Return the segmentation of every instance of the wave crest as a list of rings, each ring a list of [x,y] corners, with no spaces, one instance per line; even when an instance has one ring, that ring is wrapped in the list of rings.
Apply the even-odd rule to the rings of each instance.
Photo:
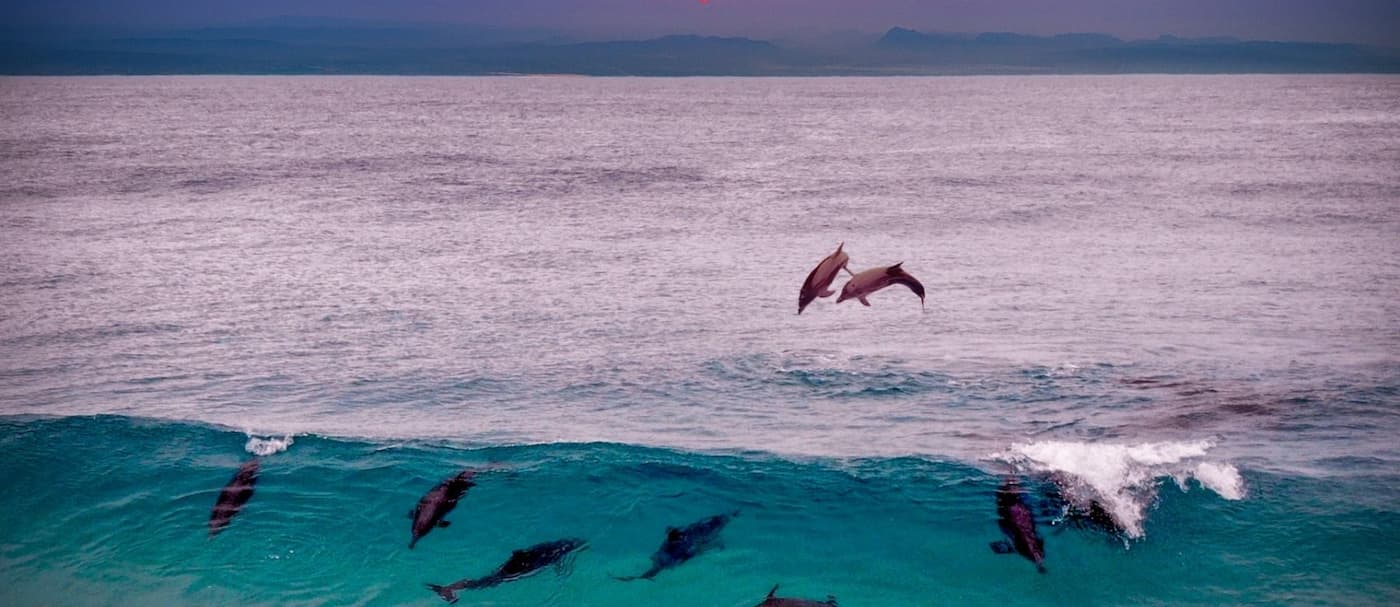
[[[1069,499],[1083,504],[1097,503],[1110,514],[1129,538],[1142,538],[1147,510],[1155,501],[1159,479],[1170,476],[1184,491],[1190,478],[1228,500],[1244,499],[1245,493],[1243,478],[1232,464],[1201,460],[1214,445],[1210,440],[1127,444],[1046,441],[1015,445],[995,457],[1032,472],[1047,474],[1059,485]]]
[[[267,456],[285,451],[288,448],[293,444],[294,440],[291,435],[287,435],[280,437],[271,437],[263,438],[250,434],[244,449],[249,453],[258,456]]]

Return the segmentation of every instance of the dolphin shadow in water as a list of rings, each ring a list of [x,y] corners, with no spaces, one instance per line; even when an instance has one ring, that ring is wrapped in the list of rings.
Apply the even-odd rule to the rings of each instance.
[[[652,566],[645,572],[636,576],[611,576],[620,581],[630,581],[638,579],[651,580],[662,571],[679,565],[712,548],[722,548],[722,543],[719,539],[719,534],[732,518],[738,515],[738,511],[711,516],[681,528],[667,527],[666,538],[656,552],[651,556]]]
[[[823,601],[819,601],[807,599],[775,597],[775,594],[780,585],[775,585],[769,592],[764,601],[754,607],[838,607],[835,597],[830,595]]]
[[[447,585],[427,584],[428,589],[432,590],[449,603],[457,602],[456,592],[462,590],[486,588],[525,577],[551,565],[555,566],[557,574],[564,575],[569,571],[571,563],[570,556],[588,546],[584,540],[575,537],[541,543],[524,549],[515,550],[507,560],[488,576],[474,579],[469,578]]]
[[[1037,532],[1033,513],[1024,499],[1025,492],[1015,477],[1008,476],[996,492],[996,501],[999,526],[1008,539],[990,543],[992,550],[999,554],[1017,553],[1034,563],[1040,573],[1045,573],[1044,560],[1044,544]]]
[[[211,539],[229,525],[232,519],[252,497],[260,466],[260,461],[258,457],[254,457],[243,464],[233,477],[221,491],[212,510],[208,524],[209,530],[208,534]]]
[[[462,496],[475,484],[473,480],[476,470],[467,469],[441,482],[422,497],[413,511],[408,514],[412,522],[411,532],[412,538],[408,546],[412,550],[418,541],[436,527],[448,527],[451,523],[443,518],[453,510]]]

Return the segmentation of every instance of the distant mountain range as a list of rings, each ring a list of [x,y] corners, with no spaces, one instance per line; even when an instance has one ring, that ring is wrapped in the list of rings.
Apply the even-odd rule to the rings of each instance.
[[[132,30],[0,28],[0,74],[83,74],[555,74],[665,76],[724,75],[750,76],[1101,73],[1400,73],[1400,49],[1349,44],[1249,41],[1226,38],[1188,39],[1165,36],[1151,40],[1126,41],[1106,34],[1064,34],[1046,37],[1011,33],[947,34],[893,28],[880,37],[838,47],[780,44],[743,38],[675,36],[629,41],[581,41],[555,32],[460,25],[389,24],[308,18],[284,18],[236,26],[170,30]]]

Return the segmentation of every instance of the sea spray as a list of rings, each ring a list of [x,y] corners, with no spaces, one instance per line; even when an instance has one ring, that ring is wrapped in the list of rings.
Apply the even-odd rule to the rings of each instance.
[[[1144,537],[1144,523],[1148,508],[1155,502],[1159,479],[1172,478],[1185,490],[1187,479],[1196,478],[1200,484],[1227,499],[1242,499],[1245,493],[1243,480],[1236,468],[1228,463],[1200,461],[1214,445],[1208,440],[1130,444],[1046,441],[1015,445],[994,457],[1012,464],[1026,471],[1054,476],[1071,499],[1099,502],[1130,539]]]
[[[289,448],[293,444],[294,440],[291,435],[285,435],[281,437],[259,437],[249,433],[248,440],[245,445],[245,450],[249,453],[258,456],[267,456],[282,452]]]

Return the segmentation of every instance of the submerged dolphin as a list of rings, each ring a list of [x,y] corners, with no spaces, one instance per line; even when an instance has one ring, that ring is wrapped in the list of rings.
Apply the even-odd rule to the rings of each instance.
[[[873,293],[892,285],[899,284],[907,287],[920,298],[922,307],[925,297],[925,290],[921,283],[902,269],[902,262],[886,267],[879,267],[866,270],[856,274],[845,284],[839,297],[837,303],[850,299],[856,299],[866,306],[872,305],[866,298]]]
[[[492,573],[484,577],[475,579],[468,578],[446,585],[427,584],[428,588],[438,594],[447,602],[454,603],[458,600],[455,592],[460,590],[485,588],[525,577],[551,565],[555,565],[557,573],[562,574],[566,572],[568,562],[566,558],[576,551],[586,547],[586,542],[575,537],[541,543],[524,549],[514,550],[510,557]]]
[[[410,550],[424,536],[436,527],[447,527],[452,523],[443,519],[457,504],[460,498],[474,485],[473,478],[476,471],[468,469],[441,482],[422,497],[413,511],[408,514],[412,521],[412,538],[409,544]]]
[[[1024,493],[1015,477],[1007,477],[996,493],[998,524],[1008,539],[990,543],[992,550],[999,554],[1009,554],[1014,552],[1033,562],[1040,573],[1045,573],[1043,540],[1038,535],[1032,511],[1023,498]]]
[[[709,549],[723,546],[719,541],[719,533],[733,517],[738,515],[738,511],[731,513],[712,516],[693,523],[683,528],[667,527],[666,538],[656,552],[651,556],[652,567],[638,576],[612,576],[620,581],[630,581],[638,579],[651,579],[662,571],[679,565]]]
[[[844,243],[840,243],[836,251],[824,258],[808,275],[799,293],[798,306],[799,316],[805,308],[818,297],[828,297],[836,293],[829,288],[843,268],[850,274],[848,266],[849,256],[842,251]]]
[[[253,494],[260,465],[259,459],[254,457],[243,464],[234,476],[221,491],[212,510],[208,524],[210,537],[214,536],[228,526],[232,519],[250,499]]]
[[[754,607],[839,607],[834,596],[828,596],[825,601],[819,601],[807,599],[789,598],[776,597],[775,594],[780,585],[775,585],[770,591],[764,601]]]
[[[1057,471],[1048,475],[1049,489],[1046,493],[1049,503],[1057,512],[1058,518],[1050,524],[1060,524],[1085,530],[1101,532],[1111,536],[1125,537],[1126,533],[1124,528],[1098,498],[1097,492],[1091,488],[1087,488],[1085,482],[1074,475],[1066,472]]]

